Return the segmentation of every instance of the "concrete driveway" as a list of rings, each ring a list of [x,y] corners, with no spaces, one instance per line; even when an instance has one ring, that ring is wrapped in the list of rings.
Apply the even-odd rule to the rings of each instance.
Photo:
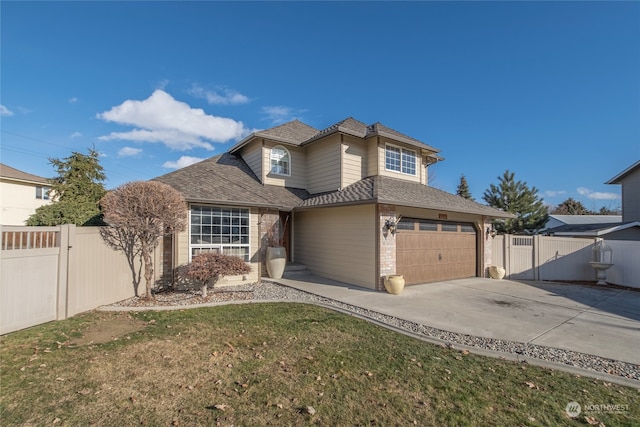
[[[382,292],[377,292],[316,277],[300,277],[295,280],[287,279],[278,280],[283,284],[346,303],[447,331],[483,337],[535,344],[580,352],[640,365],[640,292],[589,286],[543,282],[526,282],[477,278],[454,280],[407,287],[401,295],[393,295]]]

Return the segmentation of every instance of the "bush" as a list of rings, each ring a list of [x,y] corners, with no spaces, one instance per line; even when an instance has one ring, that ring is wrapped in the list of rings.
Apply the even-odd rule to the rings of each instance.
[[[190,264],[186,265],[184,269],[179,269],[179,274],[187,279],[197,282],[201,286],[203,298],[207,296],[207,288],[210,284],[212,288],[221,276],[247,274],[251,272],[251,267],[240,258],[235,256],[221,254],[209,252],[210,253],[204,253],[194,256]]]

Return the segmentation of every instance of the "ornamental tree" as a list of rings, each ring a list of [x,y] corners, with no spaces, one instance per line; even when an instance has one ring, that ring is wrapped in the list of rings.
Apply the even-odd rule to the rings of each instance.
[[[114,249],[123,251],[127,257],[134,279],[134,291],[138,297],[137,284],[141,279],[138,271],[138,279],[136,284],[135,259],[139,256],[144,268],[144,274],[146,285],[145,299],[152,299],[153,251],[162,236],[185,230],[187,223],[187,206],[180,192],[163,183],[152,181],[137,181],[124,184],[104,196],[101,201],[104,219],[108,225],[100,232],[105,243]]]
[[[195,255],[190,263],[180,270],[181,275],[200,284],[203,298],[207,298],[207,289],[210,284],[213,287],[220,277],[230,275],[248,274],[252,268],[240,258],[236,256],[222,254],[210,252]]]
[[[500,233],[508,233],[512,234],[527,233],[534,233],[540,230],[544,226],[548,219],[548,207],[543,204],[543,200],[538,195],[538,190],[534,187],[529,188],[525,182],[515,180],[513,172],[506,170],[502,176],[497,178],[499,179],[499,186],[491,184],[489,189],[484,192],[483,199],[492,207],[497,208],[516,215],[516,218],[510,219],[501,219],[494,222],[495,229]]]
[[[99,202],[106,192],[103,183],[106,177],[99,162],[99,153],[91,148],[87,155],[75,151],[68,157],[62,159],[50,158],[49,161],[57,171],[57,176],[51,180],[51,187],[50,196],[53,203],[37,208],[35,213],[28,218],[26,225],[35,226],[52,226],[64,224],[74,224],[78,226],[87,225],[101,225]]]

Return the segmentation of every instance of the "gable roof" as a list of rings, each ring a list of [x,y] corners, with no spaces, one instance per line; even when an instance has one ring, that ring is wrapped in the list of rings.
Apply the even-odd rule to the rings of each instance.
[[[623,179],[630,174],[639,169],[640,169],[640,159],[623,171],[614,177],[609,180],[604,183],[606,184],[621,184]]]
[[[378,122],[368,125],[353,118],[349,117],[320,131],[298,120],[297,119],[269,129],[254,132],[249,135],[240,141],[229,150],[230,153],[234,153],[255,138],[260,137],[269,139],[288,144],[299,146],[310,144],[334,133],[339,132],[356,136],[362,138],[368,138],[372,136],[382,136],[388,138],[422,149],[437,153],[439,150],[420,141],[392,129]],[[437,156],[431,156],[437,161],[443,159]]]
[[[44,184],[50,184],[50,180],[36,175],[24,172],[4,164],[0,163],[0,177],[15,180],[22,181],[26,181],[31,183]]]
[[[306,190],[267,185],[262,185],[247,164],[238,156],[228,153],[210,158],[181,169],[153,179],[169,185],[179,191],[188,202],[212,203],[226,205],[262,207],[275,207],[285,210],[289,210],[298,205],[310,195]]]
[[[435,188],[416,183],[385,176],[371,176],[363,179],[341,190],[311,196],[301,203],[300,207],[313,207],[343,205],[367,203],[381,203],[412,207],[482,215],[495,218],[516,218],[512,214],[457,196]]]

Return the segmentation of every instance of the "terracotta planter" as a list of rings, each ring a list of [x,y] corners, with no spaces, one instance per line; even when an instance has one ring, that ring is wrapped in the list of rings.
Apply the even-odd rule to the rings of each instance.
[[[403,275],[389,275],[385,276],[384,283],[385,288],[388,293],[396,295],[400,294],[403,290],[405,285],[405,281]]]
[[[269,277],[276,279],[282,278],[285,269],[286,263],[286,249],[283,247],[267,247],[266,258],[266,266]]]
[[[489,276],[493,279],[497,279],[499,280],[505,277],[505,269],[501,267],[495,266],[490,266],[488,270],[489,272]]]

